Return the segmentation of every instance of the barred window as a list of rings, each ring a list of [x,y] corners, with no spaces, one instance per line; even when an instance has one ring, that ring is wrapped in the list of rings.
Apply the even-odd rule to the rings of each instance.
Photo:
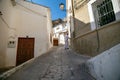
[[[110,0],[104,0],[101,4],[97,5],[98,17],[98,25],[101,26],[102,26],[109,23],[113,21],[115,21],[115,14],[113,8],[112,1]]]

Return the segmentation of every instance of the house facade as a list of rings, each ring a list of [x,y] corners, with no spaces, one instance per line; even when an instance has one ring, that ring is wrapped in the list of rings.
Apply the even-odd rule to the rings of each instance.
[[[85,64],[87,67],[87,71],[97,80],[119,80],[120,78],[120,72],[118,71],[120,66],[120,62],[119,64],[120,58],[120,0],[71,0],[67,0],[67,21],[70,25],[71,29],[71,37],[72,37],[71,41],[71,45],[74,50],[83,55],[91,56],[91,60],[90,58]],[[74,12],[73,9],[71,7],[72,7],[72,3],[73,3]],[[72,9],[72,13],[68,11]],[[72,2],[70,1],[74,1]]]
[[[52,46],[50,34],[51,34],[52,26],[50,11],[51,10],[47,7],[43,6],[28,2],[29,1],[21,0],[0,0],[0,37],[0,68],[3,67],[15,66],[17,63],[17,61],[21,63],[20,64],[29,59],[34,58],[32,57],[37,57],[49,50],[50,47]],[[32,49],[32,51],[29,50]],[[27,54],[29,55],[24,55]],[[29,54],[30,53],[32,54]]]
[[[65,36],[65,32],[66,34],[68,32],[68,28],[66,24],[66,20],[64,21],[63,19],[62,22],[57,22],[59,23],[55,22],[58,24],[54,25],[53,26],[53,40],[56,39],[58,39],[58,44],[63,44],[61,45],[65,44],[65,39],[64,41]],[[56,21],[58,21],[57,19]]]
[[[74,21],[73,22],[69,15],[72,14],[69,11],[67,12],[68,16],[68,22],[71,26],[71,34],[73,35],[72,39],[73,39],[71,47],[72,45],[74,49],[82,54],[87,55],[93,56],[97,55],[101,52],[108,49],[117,44],[120,42],[120,36],[119,38],[120,32],[119,33],[120,27],[119,28],[120,23],[120,1],[118,0],[73,0],[74,14],[73,19],[74,17]],[[72,6],[71,5],[71,1],[67,0],[67,9],[70,10]],[[71,21],[75,24],[70,23]],[[73,9],[72,12],[73,14]]]

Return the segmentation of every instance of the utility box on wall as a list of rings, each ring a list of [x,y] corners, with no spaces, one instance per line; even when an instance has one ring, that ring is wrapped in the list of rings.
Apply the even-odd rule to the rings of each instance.
[[[15,48],[16,42],[14,41],[8,41],[8,48]]]

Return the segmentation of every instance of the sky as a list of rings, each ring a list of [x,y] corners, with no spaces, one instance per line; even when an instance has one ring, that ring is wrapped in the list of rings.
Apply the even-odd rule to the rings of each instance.
[[[64,3],[66,6],[66,0],[29,0],[27,1],[31,1],[38,4],[49,7],[51,11],[51,14],[52,20],[57,20],[55,19],[61,18],[62,19],[66,17],[66,12],[65,11],[61,11],[59,7],[60,2],[61,3]]]

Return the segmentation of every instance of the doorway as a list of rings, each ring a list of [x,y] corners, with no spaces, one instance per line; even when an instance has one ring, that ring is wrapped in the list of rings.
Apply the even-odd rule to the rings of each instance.
[[[34,57],[34,38],[18,38],[18,42],[17,53],[16,62],[16,66],[21,64],[25,62]]]
[[[58,39],[58,38],[53,38],[53,46],[58,46],[58,42],[59,44]]]

